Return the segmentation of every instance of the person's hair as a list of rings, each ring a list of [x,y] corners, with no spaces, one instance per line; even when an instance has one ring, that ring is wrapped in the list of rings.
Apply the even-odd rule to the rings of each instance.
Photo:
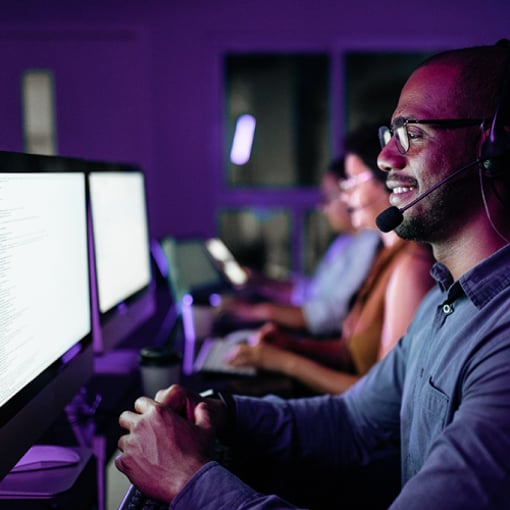
[[[353,154],[361,158],[364,163],[372,172],[379,181],[385,183],[387,174],[378,168],[377,159],[381,149],[380,143],[378,137],[378,128],[385,123],[383,121],[376,123],[364,124],[346,135],[343,146],[345,155],[349,154]]]
[[[338,179],[346,179],[345,168],[345,163],[344,165],[345,160],[343,156],[334,159],[328,164],[327,172],[332,174]]]
[[[454,106],[459,118],[480,118],[490,120],[494,114],[502,92],[503,80],[506,69],[510,61],[510,41],[503,39],[494,45],[478,46],[445,51],[432,56],[420,64],[417,69],[431,64],[459,66],[459,79],[460,87],[455,88],[448,99]],[[510,121],[508,106],[504,114],[504,119]],[[506,90],[506,104],[510,102],[510,90]]]

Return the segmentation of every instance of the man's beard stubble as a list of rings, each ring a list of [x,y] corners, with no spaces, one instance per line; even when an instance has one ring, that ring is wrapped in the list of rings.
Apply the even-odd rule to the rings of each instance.
[[[456,223],[464,216],[466,205],[469,206],[469,193],[463,193],[462,187],[459,187],[459,181],[447,183],[433,192],[430,196],[425,198],[423,202],[416,203],[418,210],[413,210],[414,206],[404,213],[404,220],[395,230],[398,236],[406,240],[428,243],[432,244],[448,239],[448,235],[452,233]]]

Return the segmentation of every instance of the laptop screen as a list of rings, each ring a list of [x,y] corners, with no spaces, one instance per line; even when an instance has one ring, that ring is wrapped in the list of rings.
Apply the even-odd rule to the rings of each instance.
[[[228,248],[220,238],[210,238],[205,243],[206,248],[216,263],[219,269],[225,276],[230,283],[235,286],[241,286],[247,283],[248,279],[248,274],[241,266],[234,257]]]
[[[213,292],[221,290],[225,285],[225,281],[211,260],[205,247],[203,240],[197,239],[178,239],[168,236],[161,240],[161,247],[168,263],[168,283],[176,303],[180,303],[184,295],[191,293],[202,291],[206,292],[209,290]]]

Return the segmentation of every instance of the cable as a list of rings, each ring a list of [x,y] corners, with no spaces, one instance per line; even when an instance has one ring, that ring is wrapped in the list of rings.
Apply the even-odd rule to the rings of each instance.
[[[483,171],[481,165],[479,168],[479,181],[480,185],[481,197],[483,202],[486,215],[489,222],[491,226],[494,231],[501,239],[507,243],[510,243],[510,240],[505,237],[499,230],[496,226],[492,218],[488,205],[483,179]],[[498,198],[499,200],[499,195]]]

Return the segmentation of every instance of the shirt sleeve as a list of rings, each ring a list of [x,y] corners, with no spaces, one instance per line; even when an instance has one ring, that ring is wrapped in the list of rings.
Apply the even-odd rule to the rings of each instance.
[[[338,259],[343,257],[347,249],[355,241],[355,236],[351,234],[340,234],[335,238],[326,251],[319,260],[313,271],[310,275],[300,275],[293,278],[294,283],[291,295],[291,303],[297,306],[301,305],[306,301],[310,299],[324,291],[323,285],[328,281],[325,278]]]
[[[403,374],[401,356],[389,355],[365,377],[340,396],[328,395],[296,399],[282,399],[272,396],[260,399],[236,395],[235,448],[252,448],[275,460],[289,462],[306,458],[311,470],[316,466],[335,470],[341,470],[375,460],[385,448],[395,449],[400,440],[400,384],[393,384],[393,374]]]
[[[376,233],[366,230],[352,237],[348,245],[340,248],[333,245],[330,252],[318,269],[311,284],[308,294],[302,304],[303,311],[308,328],[313,334],[321,334],[335,332],[341,330],[341,323],[347,314],[352,297],[362,285],[370,269],[379,244],[379,238]]]
[[[171,503],[170,510],[276,510],[295,509],[296,507],[274,495],[263,495],[253,490],[230,472],[215,462],[209,462],[198,471]]]

